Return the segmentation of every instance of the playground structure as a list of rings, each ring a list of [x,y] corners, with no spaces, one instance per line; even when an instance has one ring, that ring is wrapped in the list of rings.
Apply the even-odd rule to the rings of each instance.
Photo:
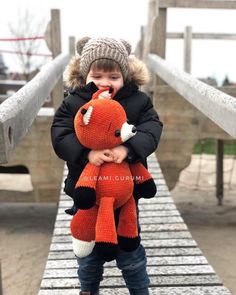
[[[70,56],[74,54],[74,38],[70,38],[69,43],[69,54],[61,54],[60,25],[60,16],[58,10],[52,10],[51,15],[51,20],[47,27],[45,38],[49,48],[50,48],[54,59],[43,67],[39,73],[28,83],[16,93],[4,101],[1,105],[1,124],[0,131],[1,135],[0,152],[1,163],[5,164],[5,167],[22,165],[27,168],[31,177],[33,190],[28,192],[4,191],[4,200],[22,202],[26,201],[33,202],[57,202],[60,189],[60,183],[63,171],[64,162],[57,158],[51,146],[50,132],[50,128],[54,114],[54,110],[58,107],[63,98],[63,89],[62,74],[69,61]],[[53,106],[46,108],[41,108],[49,95],[52,96]]]
[[[153,74],[153,81],[146,90],[149,92],[165,126],[162,139],[158,151],[158,158],[169,189],[174,187],[182,170],[189,165],[194,146],[201,138],[217,138],[218,148],[217,196],[220,204],[223,197],[223,140],[232,140],[224,126],[223,130],[209,118],[209,114],[204,115],[204,110],[210,110],[215,113],[216,100],[208,100],[212,95],[226,101],[228,96],[216,92],[212,93],[212,88],[186,74],[191,72],[191,47],[192,39],[197,38],[225,40],[225,39],[236,40],[236,34],[193,33],[191,27],[186,27],[185,32],[166,32],[166,24],[168,7],[189,7],[206,8],[207,4],[191,1],[160,1],[158,6],[157,1],[149,1],[149,15],[147,27],[141,29],[141,39],[136,50],[136,54],[147,62]],[[4,191],[4,195],[10,200],[18,201],[57,201],[63,166],[63,162],[57,159],[51,148],[49,130],[54,112],[63,98],[62,72],[69,60],[69,55],[62,54],[58,56],[61,52],[59,14],[55,9],[52,13],[52,19],[46,30],[45,39],[52,53],[54,60],[46,66],[47,73],[51,73],[57,81],[53,88],[52,76],[47,76],[43,70],[27,85],[1,105],[3,119],[0,132],[2,137],[1,162],[6,166],[12,166],[21,165],[26,167],[29,171],[34,190],[26,193],[11,191]],[[184,60],[184,73],[180,71],[173,73],[176,69],[159,59],[165,57],[166,45],[167,38],[182,38],[185,45]],[[210,1],[209,7],[222,8],[223,4],[227,8],[234,8],[234,1]],[[54,105],[49,109],[42,108],[39,116],[35,116],[50,94]],[[235,87],[218,87],[219,90],[234,97],[236,93]],[[200,112],[192,102],[200,102],[200,98],[205,101]],[[176,85],[165,84],[164,79],[171,80],[179,79]],[[74,55],[74,45],[71,37],[70,54]],[[184,98],[183,89],[186,96],[195,95],[190,102]],[[27,96],[28,109],[23,106],[26,102]],[[5,110],[12,109],[8,113],[7,118]],[[199,86],[204,93],[202,97]],[[25,124],[18,124],[23,120]],[[227,123],[230,119],[227,114]],[[217,108],[222,108],[220,103]],[[20,142],[25,133],[25,138]],[[152,55],[157,54],[159,58]],[[32,128],[28,127],[32,123]]]
[[[146,60],[154,76],[148,90],[153,97],[153,101],[165,126],[164,134],[157,153],[158,160],[169,188],[173,188],[178,178],[179,172],[189,164],[194,144],[201,138],[210,137],[222,140],[236,138],[236,128],[235,124],[236,106],[234,97],[236,93],[234,88],[216,89],[199,81],[189,74],[191,68],[190,58],[185,58],[185,72],[176,69],[164,60],[166,43],[166,23],[167,11],[169,7],[236,9],[236,1],[163,1],[150,0],[149,5],[149,22],[137,49],[138,55]],[[53,105],[56,109],[63,97],[62,74],[74,50],[73,46],[74,40],[71,39],[70,54],[60,54],[60,45],[53,45],[59,33],[58,17],[60,12],[53,10],[52,19],[47,31],[47,41],[53,53],[53,60],[41,70],[33,80],[29,82],[15,94],[3,102],[0,106],[0,162],[6,165],[12,166],[20,164],[25,166],[29,169],[32,179],[34,190],[32,194],[21,196],[20,201],[58,201],[64,164],[54,156],[50,144],[49,128],[55,109],[46,109],[41,111],[41,116],[36,115],[52,90]],[[153,276],[168,275],[173,276],[180,269],[177,256],[181,256],[182,263],[189,271],[184,274],[178,286],[170,280],[164,281],[163,286],[159,286],[160,282],[152,285],[151,294],[155,294],[158,288],[162,294],[214,294],[225,295],[230,293],[215,276],[213,270],[202,265],[208,265],[201,255],[202,263],[194,259],[187,262],[186,256],[193,256],[201,254],[191,238],[190,244],[184,244],[189,237],[183,221],[172,218],[169,222],[164,218],[157,219],[155,227],[147,233],[147,240],[151,239],[158,232],[159,236],[158,240],[167,239],[158,231],[163,232],[162,225],[166,223],[165,231],[170,238],[174,234],[178,241],[171,239],[166,243],[157,244],[158,252],[163,247],[168,250],[160,256],[159,264],[163,263],[166,267],[162,273],[155,273],[157,268],[153,268]],[[68,233],[61,231],[59,224],[63,227],[68,225],[68,221],[62,213],[63,207],[67,204],[62,193],[54,234],[55,238],[51,246],[51,252],[41,288],[40,295],[62,294],[69,288],[73,294],[77,294],[71,272],[70,261],[63,266],[65,273],[52,260],[68,260],[66,256],[69,249]],[[161,192],[160,201],[157,201],[157,208],[162,203],[172,203],[169,192],[161,178],[159,184],[165,188]],[[186,36],[186,57],[190,57],[191,39],[191,29],[187,28],[185,34],[181,33],[169,36]],[[111,286],[116,286],[119,294],[125,294],[124,287],[111,281]],[[173,256],[177,259],[169,263],[177,268],[168,266],[165,256]],[[52,273],[58,274],[59,280],[53,285]],[[174,212],[170,209],[164,209],[163,213],[167,217]],[[219,140],[219,153],[222,153],[222,142]],[[219,189],[222,190],[222,179],[219,179]],[[219,203],[224,195],[219,191]],[[64,281],[60,280],[61,275],[69,279]],[[150,210],[143,209],[144,217]],[[156,256],[157,252],[150,251],[152,256]],[[189,248],[196,252],[186,253]],[[156,175],[161,170],[158,165]],[[197,273],[198,280],[193,276]],[[201,267],[187,267],[188,265]],[[57,18],[57,23],[52,20]],[[150,204],[144,204],[147,208]],[[204,270],[201,274],[199,269]],[[178,211],[173,214],[178,215]],[[197,36],[192,34],[193,38]]]
[[[236,34],[198,33],[193,33],[191,27],[186,27],[185,32],[166,32],[168,8],[195,8],[236,9],[235,1],[149,1],[149,14],[147,27],[141,29],[141,38],[136,51],[137,55],[148,63],[149,67],[155,76],[147,89],[153,98],[154,105],[157,108],[165,127],[157,153],[159,161],[169,189],[174,187],[179,177],[180,172],[189,165],[194,146],[200,139],[209,138],[213,138],[217,139],[217,190],[216,194],[221,205],[223,195],[223,140],[232,140],[236,134],[233,121],[235,116],[235,104],[236,88],[231,86],[214,88],[196,79],[190,75],[191,65],[192,39],[236,40]],[[166,44],[167,38],[183,38],[184,46],[184,71],[178,70],[164,60],[166,53]]]

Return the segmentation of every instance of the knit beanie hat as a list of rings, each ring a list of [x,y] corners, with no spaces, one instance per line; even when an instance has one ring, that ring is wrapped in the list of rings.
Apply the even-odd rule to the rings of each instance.
[[[80,61],[80,72],[83,78],[86,79],[90,69],[92,63],[97,60],[102,59],[109,59],[115,61],[119,65],[124,79],[126,79],[128,75],[129,70],[128,65],[128,57],[131,52],[131,45],[124,40],[118,40],[111,38],[96,38],[92,39],[88,37],[84,37],[78,41],[76,45],[77,51],[81,58]]]

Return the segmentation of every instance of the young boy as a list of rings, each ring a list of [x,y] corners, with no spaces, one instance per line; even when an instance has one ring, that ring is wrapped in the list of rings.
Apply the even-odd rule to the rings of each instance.
[[[87,162],[98,166],[106,162],[112,161],[119,163],[126,161],[131,163],[141,162],[147,167],[146,158],[157,149],[162,130],[162,124],[148,96],[142,92],[138,90],[138,86],[148,82],[148,74],[145,65],[139,60],[130,56],[131,47],[126,41],[109,38],[102,38],[92,39],[85,37],[77,42],[77,50],[79,57],[72,59],[68,67],[66,82],[69,89],[69,94],[64,100],[55,115],[51,130],[53,146],[57,155],[67,162],[69,172],[65,184],[65,193],[72,197],[75,184]],[[114,97],[123,107],[126,112],[129,123],[135,125],[137,129],[137,134],[125,143],[115,148],[107,150],[90,150],[84,147],[76,138],[74,127],[74,117],[79,108],[91,99],[93,92],[108,86],[114,89]],[[120,252],[116,260],[117,266],[121,271],[130,294],[137,295],[145,295],[149,294],[148,290],[149,280],[146,270],[146,255],[142,244],[134,252]],[[77,258],[79,266],[78,271],[82,295],[98,295],[100,282],[102,278],[104,261],[98,257],[94,250],[90,255],[84,258]],[[73,215],[78,208],[73,207],[66,212]],[[118,209],[115,213],[116,219],[120,218]]]

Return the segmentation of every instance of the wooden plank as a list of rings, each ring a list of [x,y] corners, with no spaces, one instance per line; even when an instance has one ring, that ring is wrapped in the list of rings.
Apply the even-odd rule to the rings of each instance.
[[[148,248],[146,249],[146,253],[147,257],[157,257],[168,256],[172,257],[173,256],[177,257],[182,256],[201,256],[202,254],[200,249],[195,247],[190,247],[184,248],[178,247],[180,248],[159,248],[158,250],[155,248]],[[75,256],[71,250],[59,251],[61,250],[56,250],[54,251],[50,251],[48,256],[48,260],[53,260],[57,259],[61,260],[66,259],[70,259],[74,258],[75,260]]]
[[[151,199],[147,199],[141,198],[139,201],[139,202],[140,208],[142,204],[153,204],[151,205],[160,204],[167,204],[174,203],[174,202],[170,195],[166,196],[158,196]]]
[[[236,9],[236,1],[228,0],[197,0],[199,1],[193,0],[159,0],[159,7],[162,8],[192,8],[211,9]]]
[[[170,223],[166,224],[143,224],[142,227],[142,232],[158,232],[175,231],[180,231],[187,230],[187,227],[185,223]],[[59,234],[63,231],[64,232],[65,230],[68,234],[69,233],[69,229],[68,226],[63,226],[65,227],[55,228],[54,229],[54,234]]]
[[[150,288],[150,295],[228,295],[231,293],[224,287],[168,287],[170,288],[162,287],[152,287],[154,288]],[[127,295],[129,294],[127,290],[123,289],[115,289],[114,291],[116,295]],[[105,288],[107,289],[103,289],[101,295],[106,295],[111,294],[109,289]]]
[[[163,204],[143,204],[139,206],[139,213],[144,212],[152,210],[156,212],[156,214],[161,214],[161,212],[173,211],[179,211],[176,208],[175,204],[171,203],[166,204],[162,203]],[[65,213],[65,207],[61,208],[62,207],[58,208],[58,214],[56,215],[62,215],[71,216],[66,214]]]
[[[165,184],[161,184],[160,186],[159,181],[155,180],[154,181],[157,186],[157,192],[154,198],[159,197],[157,198],[162,197],[170,197],[170,193],[169,193],[168,189]],[[71,202],[70,207],[72,204],[72,198],[71,198],[68,196],[62,191],[61,192],[61,196],[60,200],[63,201],[69,201]]]
[[[192,239],[191,235],[188,231],[185,231],[181,232],[162,232],[158,233],[152,232],[147,232],[141,233],[141,236],[142,240],[154,240],[152,239],[159,240],[166,240],[185,239]],[[52,239],[52,243],[70,243],[71,241],[71,237],[70,232],[67,232],[67,234],[59,235],[54,235]]]
[[[186,230],[187,231],[177,231],[159,232],[154,232],[156,233],[150,232],[141,232],[141,236],[142,240],[147,239],[153,239],[154,236],[157,239],[192,239],[192,237],[190,233]]]
[[[218,286],[223,286],[216,275],[197,275],[189,276],[185,275],[175,276],[176,275],[170,276],[161,276],[163,275],[156,276],[150,275],[150,284],[153,286],[211,286],[213,285]],[[66,277],[58,278],[52,277],[54,278],[44,278],[42,282],[42,288],[46,289],[53,288],[62,288],[68,286],[76,286],[78,283],[78,277],[72,277],[68,278]],[[104,287],[113,289],[115,287],[124,287],[124,281],[122,277],[118,276],[116,277],[104,277],[104,279],[101,283],[101,291]]]
[[[180,213],[176,210],[163,211],[159,210],[155,211],[145,211],[143,210],[139,212],[139,217],[143,219],[147,218],[145,217],[152,218],[159,218],[157,217],[164,218],[181,217]],[[64,214],[58,214],[56,218],[57,221],[70,221],[72,218],[72,216]]]
[[[154,266],[165,265],[198,265],[209,264],[204,256],[185,256],[173,257],[167,256],[165,257],[156,257],[148,258],[148,264],[149,266],[156,265]],[[77,266],[77,262],[75,258],[70,258],[72,259],[56,260],[48,260],[46,266],[47,269],[55,269],[76,268]],[[115,261],[114,261],[105,266],[111,266],[115,267]]]
[[[151,295],[230,295],[230,292],[224,287],[219,286],[219,287],[212,286],[208,287],[205,286],[201,287],[160,287],[156,286],[158,287],[151,287],[149,291]],[[74,289],[71,288],[62,290],[58,289],[52,290],[48,289],[46,290],[40,290],[39,295],[65,295],[65,292],[68,292],[69,295],[78,295],[79,289],[75,287]],[[103,295],[109,295],[113,294],[118,295],[127,295],[129,294],[127,289],[125,288],[101,288],[101,290],[100,294]]]
[[[170,215],[175,215],[175,212],[178,212],[176,213],[178,216],[179,212],[176,207],[175,204],[167,203],[168,204],[161,203],[163,204],[152,204],[154,205],[148,204],[143,204],[139,206],[139,213],[141,214],[145,214],[145,212],[153,211],[156,215],[157,216],[163,216],[166,214],[170,213]],[[71,216],[65,213],[65,208],[67,208],[68,207],[58,208],[58,219],[63,219],[63,216],[65,216],[65,219],[70,218],[71,218]]]
[[[223,285],[219,282],[219,278],[215,275],[205,275],[179,276],[164,276],[160,275],[158,276],[154,276],[150,275],[150,284],[153,286],[189,286],[187,285],[195,286],[199,286],[199,285],[203,286],[216,285],[220,286]],[[123,278],[109,278],[109,277],[104,279],[104,280],[101,284],[101,286],[105,287],[112,286],[117,286],[122,287],[124,283]]]
[[[200,287],[177,287],[179,288],[173,287],[167,287],[163,288],[159,287],[155,288],[151,288],[150,293],[150,295],[158,294],[159,295],[230,295],[231,293],[224,287],[220,287],[222,286],[217,287],[211,286],[213,287],[207,287],[204,286]],[[102,294],[105,295],[106,295],[106,292]]]
[[[194,32],[196,33],[192,33],[192,39],[210,40],[236,40],[236,34],[226,33],[198,33]],[[184,33],[176,32],[170,32],[166,34],[166,37],[169,39],[183,39],[184,37]]]
[[[140,218],[153,217],[180,217],[180,213],[176,210],[171,210],[165,211],[157,210],[153,209],[152,211],[150,210],[151,211],[145,210],[147,211],[142,210],[139,212],[139,216]],[[65,214],[57,214],[56,220],[59,221],[70,221],[72,218],[73,217],[69,215],[64,213]]]
[[[158,204],[165,204],[170,203],[168,204],[174,203],[172,199],[169,197],[158,197],[151,199],[152,202],[151,202],[153,205]],[[59,203],[59,207],[62,208],[68,208],[72,206],[72,200],[64,201],[65,200],[60,200]],[[150,200],[141,199],[140,199],[139,203],[141,204],[139,205],[144,204],[150,204]]]
[[[149,224],[162,224],[179,223],[183,222],[183,221],[182,217],[178,216],[177,217],[173,216],[168,217],[164,216],[160,216],[162,217],[141,217],[139,220],[140,225]],[[68,227],[68,229],[70,225],[70,221],[68,220],[61,220],[63,221],[57,220],[55,223],[55,228],[60,227]]]
[[[182,266],[180,265],[174,266],[176,265],[172,265],[168,266],[147,266],[147,270],[149,275],[158,276],[185,275],[189,275],[189,274],[193,275],[197,275],[204,274],[204,275],[215,274],[213,268],[209,265],[186,265]],[[77,268],[69,268],[65,269],[46,269],[44,273],[44,278],[77,278]],[[117,267],[111,267],[109,268],[105,268],[104,271],[104,276],[107,277],[119,277],[121,276],[120,271]]]
[[[142,240],[144,240],[153,239],[155,236],[155,239],[183,239],[183,238],[187,239],[191,239],[192,237],[190,233],[186,230],[187,231],[179,231],[155,232],[142,232],[141,235]],[[69,238],[71,234],[70,235],[70,230],[69,232],[67,228],[65,231],[60,233],[61,234],[54,234],[53,239],[52,237],[52,242],[55,243],[68,241]]]
[[[178,216],[161,216],[147,217],[143,217],[141,216],[139,220],[140,221],[140,225],[155,224],[155,225],[160,224],[171,224],[182,223],[183,221],[182,217]],[[57,220],[55,224],[55,228],[60,227],[58,228],[64,227],[68,227],[69,229],[70,224],[70,220]]]
[[[160,248],[167,248],[186,247],[191,247],[196,246],[196,242],[194,240],[190,239],[168,239],[160,240],[155,239],[151,240],[143,240],[142,243],[144,247]],[[52,243],[50,247],[50,251],[60,251],[71,250],[72,252],[72,243],[68,242],[63,242],[65,243]]]

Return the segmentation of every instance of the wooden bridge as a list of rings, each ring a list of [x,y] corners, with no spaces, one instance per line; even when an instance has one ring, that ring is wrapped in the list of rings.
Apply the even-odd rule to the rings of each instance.
[[[140,219],[142,243],[146,249],[148,265],[148,271],[151,283],[150,288],[150,294],[155,295],[181,295],[185,294],[192,295],[201,295],[205,294],[218,295],[231,295],[229,291],[223,284],[213,269],[209,264],[189,232],[172,199],[155,156],[154,154],[149,157],[148,162],[149,169],[155,179],[158,190],[155,199],[140,201]],[[79,293],[79,288],[77,274],[77,262],[73,254],[69,224],[71,217],[65,214],[64,209],[71,206],[71,200],[64,194],[62,189],[61,193],[52,241],[44,274],[39,293],[39,295],[60,295],[64,294],[75,295]],[[120,272],[113,261],[109,263],[105,264],[104,275],[104,279],[101,284],[100,295],[113,294],[119,295],[129,294],[126,288]],[[64,178],[68,172],[65,169]]]
[[[151,155],[148,161],[150,170],[155,178],[158,190],[157,196],[153,201],[142,200],[140,209],[143,243],[147,250],[148,262],[148,269],[151,280],[151,294],[177,294],[199,295],[204,294],[227,295],[231,292],[224,286],[197,246],[175,206],[168,190],[159,165],[154,155]],[[156,95],[161,96],[165,91],[169,91],[169,86],[192,105],[199,109],[205,116],[215,122],[231,138],[236,138],[236,127],[235,123],[236,107],[235,98],[198,80],[188,73],[175,68],[164,59],[165,55],[166,18],[168,7],[185,7],[229,9],[236,9],[236,1],[192,1],[180,0],[158,1],[150,0],[150,14],[146,37],[138,51],[144,57],[155,77],[150,87],[154,100]],[[57,52],[53,61],[46,65],[37,76],[12,96],[4,101],[0,106],[0,163],[9,163],[15,150],[30,128],[39,110],[51,91],[60,92],[62,97],[62,84],[58,84],[72,53],[62,54]],[[73,255],[69,231],[69,216],[64,214],[64,208],[68,208],[70,200],[61,191],[56,222],[48,258],[39,294],[44,295],[78,294],[79,289],[76,271],[76,261]],[[127,294],[124,283],[118,270],[113,262],[106,265],[105,278],[102,284],[101,294]],[[159,154],[158,160],[161,164],[162,158]],[[172,167],[170,164],[169,171]]]

